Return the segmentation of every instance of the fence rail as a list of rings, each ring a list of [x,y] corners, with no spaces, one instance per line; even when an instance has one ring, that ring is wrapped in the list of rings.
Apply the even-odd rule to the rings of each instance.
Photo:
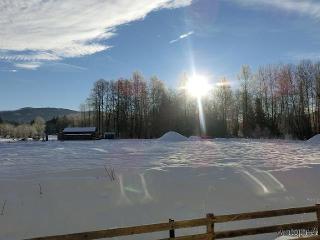
[[[291,229],[316,228],[318,232],[317,236],[302,238],[305,240],[320,240],[320,204],[313,206],[304,207],[252,212],[235,214],[221,215],[207,214],[205,218],[177,221],[170,219],[169,222],[145,225],[111,229],[69,234],[41,237],[26,239],[24,240],[86,240],[117,237],[156,232],[169,231],[169,238],[161,239],[162,240],[211,240],[253,235],[272,233]],[[215,224],[224,223],[237,221],[259,219],[300,214],[304,214],[306,213],[315,213],[316,220],[303,222],[290,223],[252,228],[248,228],[233,230],[219,231],[215,231]],[[202,227],[206,227],[206,233],[184,236],[175,237],[175,230],[185,228]]]

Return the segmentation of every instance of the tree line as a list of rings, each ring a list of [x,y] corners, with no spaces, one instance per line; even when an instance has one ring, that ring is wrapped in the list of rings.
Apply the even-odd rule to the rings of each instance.
[[[138,72],[133,73],[132,78],[121,78],[117,80],[107,80],[101,79],[95,82],[89,96],[84,103],[80,105],[80,114],[75,125],[82,126],[96,126],[100,134],[107,132],[115,132],[120,138],[156,138],[170,130],[176,131],[187,136],[200,134],[215,137],[240,137],[271,138],[276,137],[306,139],[320,132],[320,62],[313,62],[306,59],[297,64],[280,64],[261,66],[254,73],[248,65],[241,66],[237,82],[234,87],[226,77],[219,80],[202,100],[203,113],[206,125],[205,132],[201,132],[199,122],[199,112],[197,100],[189,95],[184,86],[188,80],[187,75],[182,75],[178,88],[174,90],[167,87],[163,81],[159,80],[156,76],[146,79]]]
[[[191,96],[184,87],[188,80],[187,74],[181,75],[177,89],[169,89],[163,81],[154,76],[147,80],[138,72],[134,72],[130,78],[122,78],[115,80],[107,80],[101,79],[95,82],[86,101],[80,105],[79,114],[57,117],[45,122],[40,117],[28,124],[12,124],[0,121],[0,136],[5,137],[27,138],[25,137],[39,138],[45,134],[55,134],[60,132],[66,127],[75,127],[96,126],[101,136],[105,132],[115,132],[119,138],[157,138],[169,131],[176,131],[186,136],[197,135],[212,137],[284,138],[307,139],[320,132],[320,62],[313,62],[309,60],[304,60],[297,64],[278,64],[261,66],[256,71],[252,71],[248,65],[242,66],[234,83],[223,77],[213,84],[208,94],[201,99],[203,113],[205,124],[205,131],[201,129],[200,124],[198,103],[197,99]]]
[[[35,119],[28,124],[27,123],[23,124],[20,124],[4,122],[0,117],[0,137],[10,138],[14,138],[25,139],[30,138],[37,139],[44,138],[45,131],[46,127],[46,123],[44,119],[40,117],[36,117]]]

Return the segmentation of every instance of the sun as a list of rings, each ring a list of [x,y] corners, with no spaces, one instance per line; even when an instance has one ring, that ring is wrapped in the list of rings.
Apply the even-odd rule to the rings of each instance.
[[[200,98],[206,95],[209,91],[211,87],[209,83],[208,84],[208,80],[205,76],[199,75],[194,75],[190,77],[189,77],[188,81],[186,85],[186,88],[189,94],[195,97]]]

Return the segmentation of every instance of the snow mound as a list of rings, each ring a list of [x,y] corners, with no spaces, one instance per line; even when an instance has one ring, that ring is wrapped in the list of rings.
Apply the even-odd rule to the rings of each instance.
[[[318,134],[316,135],[306,141],[309,143],[316,144],[320,144],[320,134]]]
[[[165,133],[162,137],[158,138],[158,140],[163,141],[186,141],[187,139],[186,137],[178,133],[173,131],[168,131],[170,132]]]
[[[53,141],[57,140],[57,135],[48,135],[48,141]]]
[[[202,140],[202,138],[198,136],[191,136],[187,139],[190,141],[198,141]]]
[[[10,143],[18,141],[16,139],[6,138],[0,138],[0,143]]]

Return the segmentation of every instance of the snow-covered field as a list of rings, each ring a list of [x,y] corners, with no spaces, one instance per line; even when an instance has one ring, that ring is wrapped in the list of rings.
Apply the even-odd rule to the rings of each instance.
[[[169,217],[177,220],[203,217],[207,213],[222,214],[258,210],[310,205],[320,202],[320,165],[320,144],[300,141],[225,139],[198,141],[193,137],[193,141],[123,140],[111,140],[66,142],[53,141],[47,142],[30,142],[0,143],[0,239],[19,239],[36,236],[68,233],[167,221]],[[154,239],[168,236],[167,232],[152,235],[118,239]],[[236,227],[272,223],[276,221],[260,220],[247,225],[241,222]],[[245,239],[275,239],[277,234],[272,234]],[[105,168],[109,171],[115,170],[116,181],[111,180]],[[179,230],[176,234],[191,233],[191,230]],[[225,226],[218,226],[217,229],[231,228],[235,224]],[[294,220],[308,219],[307,215]],[[192,233],[202,231],[201,227]]]

